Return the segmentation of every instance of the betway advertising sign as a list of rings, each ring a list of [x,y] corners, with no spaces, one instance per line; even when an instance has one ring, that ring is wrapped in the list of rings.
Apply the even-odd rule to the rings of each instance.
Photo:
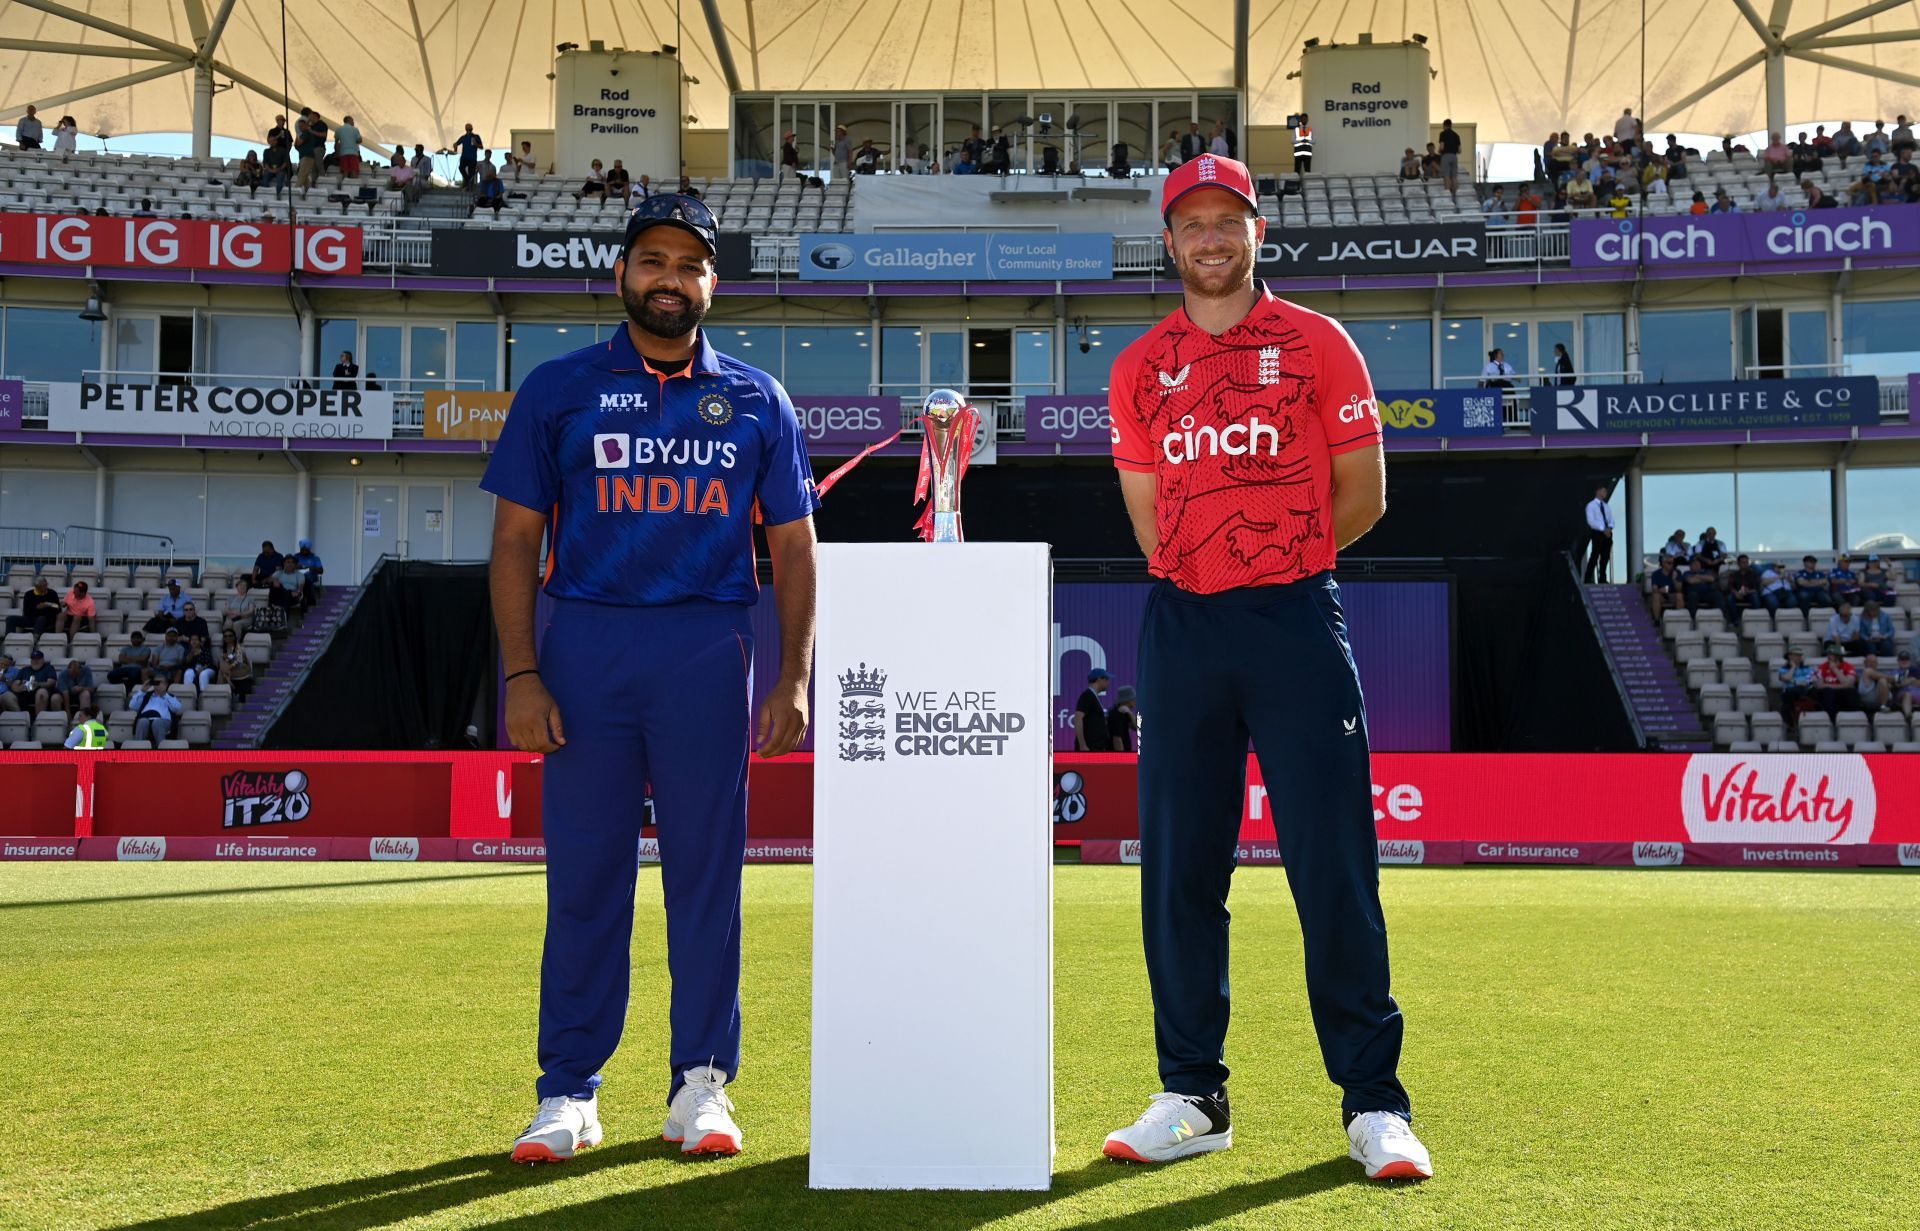
[[[620,257],[624,232],[619,227],[620,211],[616,205],[608,207],[607,229],[580,231],[544,230],[481,231],[462,228],[439,228],[432,232],[430,273],[447,276],[511,278],[540,277],[611,277],[615,261]],[[741,281],[751,276],[750,236],[723,232],[717,236],[716,271],[723,281]]]
[[[1570,224],[1571,263],[1574,268],[1608,268],[1639,265],[1674,266],[1740,263],[1760,264],[1817,258],[1920,255],[1920,211],[1894,206],[1637,219],[1576,219]]]
[[[1405,225],[1364,225],[1316,228],[1271,228],[1259,250],[1255,272],[1264,277],[1307,277],[1333,275],[1472,271],[1485,267],[1485,227],[1476,222]]]
[[[804,234],[799,237],[800,276],[804,280],[851,281],[1101,280],[1112,277],[1113,235],[1092,233],[953,233]]]
[[[1531,391],[1533,430],[1539,433],[1608,432],[1652,432],[1682,430],[1734,430],[1865,425],[1879,422],[1878,382],[1873,377],[1850,377],[1663,384],[1534,387]]]
[[[266,387],[249,385],[158,385],[54,382],[48,385],[48,430],[62,432],[226,436],[243,439],[387,440],[393,436],[394,400],[392,392],[351,389]]]
[[[215,221],[0,213],[0,261],[56,265],[286,273],[294,270],[318,274],[359,275],[362,271],[362,232],[356,227]]]

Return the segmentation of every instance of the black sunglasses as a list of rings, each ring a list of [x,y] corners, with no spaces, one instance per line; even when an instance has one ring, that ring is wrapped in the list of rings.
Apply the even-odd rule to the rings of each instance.
[[[715,216],[705,204],[696,198],[679,194],[662,194],[646,198],[633,209],[630,219],[673,220],[711,231],[717,227]]]

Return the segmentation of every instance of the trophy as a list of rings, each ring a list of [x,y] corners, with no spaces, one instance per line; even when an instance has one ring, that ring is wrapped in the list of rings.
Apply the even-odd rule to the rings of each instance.
[[[916,502],[927,501],[916,528],[925,542],[964,542],[960,521],[960,487],[973,447],[979,415],[960,392],[950,389],[937,389],[926,397],[919,421],[923,429],[922,453],[915,496]]]

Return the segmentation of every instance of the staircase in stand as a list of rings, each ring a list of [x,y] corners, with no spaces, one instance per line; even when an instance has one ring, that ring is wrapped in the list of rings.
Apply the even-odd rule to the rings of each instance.
[[[1649,743],[1656,741],[1662,749],[1681,751],[1712,751],[1712,740],[1675,664],[1664,643],[1637,586],[1588,584],[1583,587],[1600,632],[1603,649],[1622,683],[1636,718]]]
[[[341,616],[351,603],[358,587],[335,585],[323,588],[318,602],[280,644],[264,674],[257,667],[255,688],[246,702],[236,704],[232,716],[211,743],[215,749],[255,749],[270,719],[293,688],[293,682],[319,654]]]
[[[421,218],[466,219],[474,215],[473,194],[461,187],[429,188],[421,194],[408,211],[409,216]]]

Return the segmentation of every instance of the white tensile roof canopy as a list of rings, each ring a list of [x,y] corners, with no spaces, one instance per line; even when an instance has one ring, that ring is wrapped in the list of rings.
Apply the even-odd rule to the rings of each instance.
[[[1423,33],[1433,54],[1432,115],[1477,124],[1479,140],[1538,142],[1549,130],[1602,131],[1630,104],[1654,131],[1741,132],[1819,118],[1873,119],[1920,113],[1920,0],[1389,0],[1366,7],[1280,0],[303,0],[0,0],[0,116],[17,117],[27,103],[75,116],[83,132],[199,131],[258,141],[281,104],[283,72],[293,103],[355,118],[369,142],[445,145],[469,122],[496,144],[513,128],[551,124],[550,74],[557,44],[595,41],[636,50],[680,47],[694,128],[726,128],[729,91],[1229,90],[1244,80],[1251,124],[1278,124],[1301,103],[1294,72],[1305,39],[1350,43],[1365,31],[1384,43]],[[209,91],[201,124],[195,125],[196,81]]]

